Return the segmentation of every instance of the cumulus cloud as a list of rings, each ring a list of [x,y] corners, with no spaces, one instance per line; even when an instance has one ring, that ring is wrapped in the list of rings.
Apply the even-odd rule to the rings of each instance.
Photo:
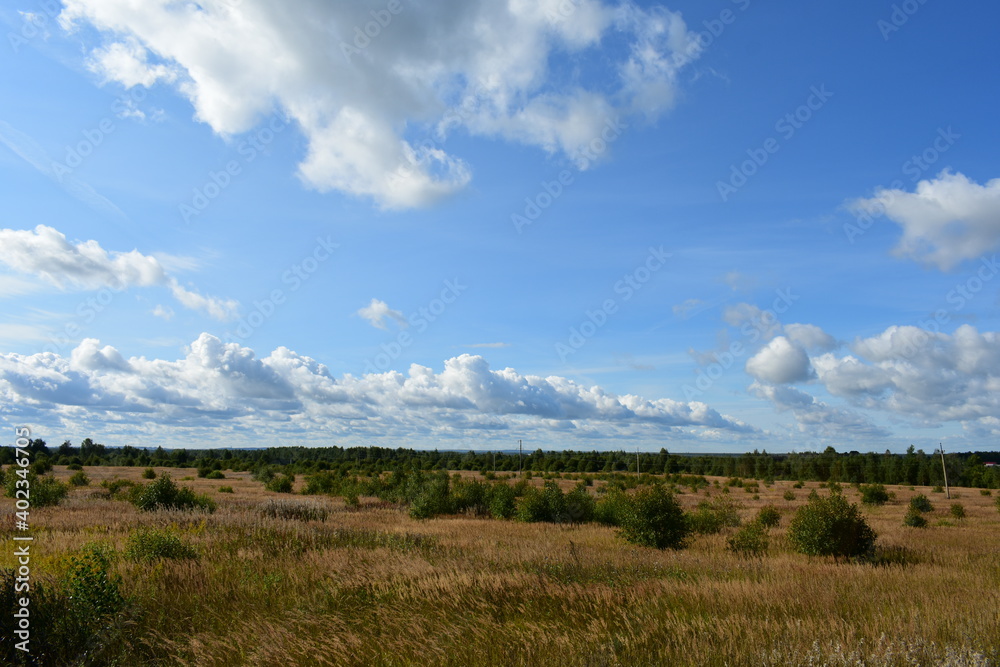
[[[358,310],[357,314],[366,320],[373,326],[379,329],[387,330],[386,320],[391,320],[396,322],[400,326],[404,328],[408,326],[408,322],[402,312],[390,308],[386,302],[373,298],[369,305]]]
[[[422,206],[465,187],[472,174],[467,164],[441,147],[448,134],[457,131],[534,146],[572,158],[621,116],[655,120],[676,102],[678,73],[701,52],[697,41],[679,15],[660,7],[641,8],[628,0],[613,5],[603,0],[539,1],[444,0],[424,6],[403,3],[401,12],[389,14],[384,3],[352,3],[315,0],[178,3],[171,0],[65,0],[60,22],[66,29],[85,24],[96,28],[108,41],[91,49],[90,66],[104,78],[130,86],[166,82],[191,101],[197,118],[224,136],[248,131],[264,116],[279,110],[295,120],[309,143],[298,174],[311,187],[369,197],[387,208]],[[591,63],[586,69],[561,67],[565,59]],[[373,10],[383,16],[382,25],[373,21]],[[600,58],[585,58],[601,48]]]
[[[821,328],[815,325],[809,324],[793,323],[784,326],[784,331],[788,339],[808,350],[818,350],[825,351],[833,349],[837,347],[838,343],[835,338],[827,333]]]
[[[150,422],[181,427],[230,427],[265,433],[310,429],[320,433],[372,437],[404,434],[410,439],[433,433],[464,436],[476,431],[531,428],[546,429],[556,424],[568,430],[613,429],[624,435],[642,433],[654,435],[727,432],[753,435],[757,430],[702,403],[617,395],[596,386],[585,387],[563,377],[523,375],[510,368],[494,371],[482,357],[466,354],[447,360],[440,372],[414,363],[406,375],[395,372],[335,378],[324,365],[281,346],[262,359],[253,350],[204,333],[186,349],[185,357],[172,361],[140,357],[124,358],[116,349],[87,338],[66,358],[52,353],[0,355],[0,395],[11,409],[31,411],[38,417],[138,423]]]
[[[1000,246],[1000,179],[993,179],[981,185],[960,174],[944,170],[936,178],[920,181],[914,192],[884,189],[876,191],[873,197],[856,200],[850,205],[854,210],[884,215],[901,227],[903,234],[894,253],[947,271],[965,260],[976,258]]]
[[[809,357],[802,347],[792,342],[784,336],[778,336],[773,339],[756,354],[746,361],[746,371],[758,380],[774,384],[785,384],[808,381],[813,375]]]
[[[796,419],[798,432],[825,438],[850,436],[857,437],[888,437],[889,432],[874,424],[868,417],[853,410],[832,407],[809,394],[793,387],[769,385],[755,382],[750,386],[751,393],[774,404],[775,408],[780,412],[791,411]]]
[[[61,289],[93,290],[104,288],[119,290],[135,287],[167,286],[178,301],[187,307],[205,312],[212,317],[223,321],[233,319],[238,312],[238,302],[203,296],[179,284],[176,279],[168,275],[157,259],[134,250],[127,252],[108,252],[94,240],[72,243],[63,234],[50,226],[39,225],[33,230],[0,229],[0,244],[4,249],[0,262],[20,273],[35,276]]]

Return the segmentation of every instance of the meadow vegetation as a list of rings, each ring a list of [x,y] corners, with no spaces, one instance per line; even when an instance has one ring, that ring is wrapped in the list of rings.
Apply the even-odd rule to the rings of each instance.
[[[963,495],[961,520],[949,506],[914,512],[935,522],[917,531],[903,523],[914,497],[922,508],[930,487],[884,487],[889,498],[882,504],[864,503],[864,488],[806,482],[790,500],[791,482],[694,476],[609,473],[523,475],[401,470],[371,477],[327,471],[287,479],[292,489],[269,490],[267,485],[287,473],[222,470],[228,493],[209,474],[178,484],[186,468],[86,467],[89,486],[67,484],[76,471],[59,465],[35,481],[67,491],[58,504],[34,509],[33,620],[41,664],[138,665],[496,665],[741,664],[989,665],[1000,661],[1000,561],[996,549],[1000,526],[1000,506],[990,494]],[[11,608],[14,526],[5,522],[0,567],[5,608]],[[10,614],[0,620],[0,633],[10,632]],[[7,653],[0,660],[14,665],[19,656]]]

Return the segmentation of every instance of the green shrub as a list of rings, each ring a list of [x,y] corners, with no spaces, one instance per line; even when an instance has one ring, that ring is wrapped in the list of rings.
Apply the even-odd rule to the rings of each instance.
[[[889,500],[889,496],[883,484],[871,484],[869,485],[864,485],[860,487],[861,495],[861,502],[866,505],[879,506],[883,505]]]
[[[428,481],[420,482],[420,490],[412,501],[409,512],[411,517],[417,519],[428,519],[439,515],[452,513],[453,509],[450,494],[450,481],[446,472],[440,471]]]
[[[141,476],[145,479],[155,479],[157,475],[153,468],[146,468],[143,472]]]
[[[791,489],[787,489],[783,495],[783,499],[787,501],[794,501],[796,497],[795,493]]]
[[[101,486],[108,490],[109,497],[113,499],[119,499],[123,497],[127,497],[134,487],[140,486],[130,480],[124,479],[117,479],[113,480],[105,480],[101,482]]]
[[[17,490],[27,490],[28,499],[32,508],[58,505],[68,493],[70,487],[50,476],[40,476],[29,470],[26,474],[19,474],[15,469],[6,474],[6,496],[17,499]]]
[[[793,484],[793,488],[798,489],[800,489],[804,487],[804,483],[801,481],[797,481]]]
[[[492,486],[488,495],[487,504],[490,515],[494,518],[499,519],[509,519],[514,517],[516,510],[516,498],[515,491],[512,487],[505,483],[497,483]]]
[[[221,479],[225,479],[225,475],[220,471],[218,470],[214,470],[205,475],[206,479],[216,480]]]
[[[69,482],[70,486],[89,486],[90,481],[87,475],[83,471],[79,471],[70,477]]]
[[[273,477],[265,483],[265,488],[269,491],[280,493],[292,493],[293,490],[294,476],[287,474],[282,474]]]
[[[781,515],[778,509],[773,505],[766,505],[760,509],[756,518],[756,521],[766,528],[774,527],[778,525],[780,522]]]
[[[929,512],[933,511],[933,506],[927,497],[921,493],[911,499],[909,505],[909,509],[919,512]]]
[[[621,521],[620,534],[627,542],[660,549],[684,547],[690,531],[684,512],[672,494],[660,484],[642,488],[630,498]]]
[[[585,523],[593,521],[596,507],[596,502],[593,496],[588,493],[585,482],[580,482],[572,491],[565,496],[565,504],[566,520],[572,523]]]
[[[944,493],[944,489],[942,485],[937,485],[933,487],[932,492],[935,493]]]
[[[987,489],[980,489],[980,495],[988,497],[992,495],[992,494],[991,490]]]
[[[758,521],[753,521],[746,524],[727,540],[727,549],[741,556],[748,557],[762,556],[768,550],[769,540],[766,527]]]
[[[595,508],[594,519],[599,523],[609,526],[620,526],[623,518],[627,509],[629,500],[625,493],[619,490],[613,490],[610,492],[606,493],[597,502]]]
[[[517,503],[516,517],[519,521],[530,522],[562,522],[568,520],[566,497],[554,481],[546,481],[541,489],[531,487]]]
[[[906,526],[920,528],[927,526],[927,520],[922,515],[920,511],[911,507],[907,512],[904,518],[903,524]]]
[[[962,519],[966,518],[966,512],[964,506],[960,503],[953,503],[950,508],[950,515],[957,519]]]
[[[736,503],[728,497],[719,497],[713,502],[701,501],[695,510],[686,515],[686,520],[691,531],[698,534],[714,534],[720,532],[723,528],[739,526],[740,522]]]
[[[65,582],[71,603],[75,610],[96,616],[114,614],[122,610],[127,602],[121,590],[122,578],[111,571],[111,564],[116,555],[112,547],[95,543],[87,543],[78,554],[70,557]]]
[[[194,559],[198,557],[197,551],[191,546],[184,543],[177,534],[170,531],[152,529],[154,530],[141,530],[130,535],[123,555],[129,560],[137,562],[150,562],[160,559],[173,559],[177,560]]]
[[[83,470],[83,466],[81,464],[77,463],[72,463],[66,466],[68,470],[79,471]]]
[[[843,488],[841,484],[835,481],[829,481],[826,486],[831,494],[842,494]]]
[[[799,552],[812,556],[857,557],[869,554],[875,547],[876,534],[869,526],[856,505],[850,503],[840,494],[835,493],[828,496],[811,499],[808,504],[798,509],[789,526],[788,537],[793,547]]]
[[[327,507],[310,502],[302,502],[271,499],[259,507],[258,511],[264,516],[281,519],[309,521],[325,521],[329,513]]]
[[[212,512],[216,509],[216,504],[208,497],[202,494],[196,494],[188,487],[177,487],[168,474],[164,473],[157,479],[146,486],[136,485],[130,493],[130,499],[137,508],[144,511],[153,511],[167,509],[191,510],[196,509]]]
[[[224,485],[219,487],[218,492],[223,493],[233,494],[234,492],[233,488],[230,486]]]

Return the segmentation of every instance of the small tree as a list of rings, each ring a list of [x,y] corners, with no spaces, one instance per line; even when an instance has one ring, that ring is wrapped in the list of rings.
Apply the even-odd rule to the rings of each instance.
[[[778,509],[773,505],[766,505],[761,508],[756,519],[756,521],[766,528],[777,526],[780,522],[781,515]]]
[[[927,497],[921,493],[911,499],[909,504],[909,508],[918,512],[929,512],[933,511],[933,506]]]
[[[885,504],[889,500],[889,496],[883,484],[871,484],[869,485],[862,485],[860,489],[862,497],[862,503],[866,505],[880,506]]]
[[[826,497],[811,498],[808,504],[800,508],[791,521],[788,532],[789,540],[797,551],[812,556],[832,555],[836,558],[863,556],[872,552],[875,546],[876,534],[869,526],[856,505],[850,503],[840,494],[833,494]]]
[[[904,518],[903,524],[910,527],[921,528],[926,527],[927,521],[918,510],[911,507],[907,512]]]
[[[741,556],[748,557],[762,556],[768,550],[769,540],[767,533],[767,527],[758,520],[747,523],[727,540],[727,549]]]
[[[672,494],[660,484],[640,489],[635,495],[630,498],[625,510],[620,529],[621,536],[629,542],[660,549],[671,548],[677,549],[684,547],[690,530],[684,512]]]

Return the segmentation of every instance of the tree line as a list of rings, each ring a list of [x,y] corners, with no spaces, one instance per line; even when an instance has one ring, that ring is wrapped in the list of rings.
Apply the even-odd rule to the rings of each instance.
[[[544,451],[540,449],[521,455],[515,452],[424,450],[376,447],[314,447],[290,446],[255,449],[212,449],[109,447],[86,438],[76,447],[69,440],[54,448],[38,438],[29,445],[36,470],[41,473],[55,465],[170,467],[195,468],[203,475],[214,470],[255,471],[265,467],[292,474],[308,474],[324,470],[339,471],[346,474],[369,476],[397,470],[465,470],[487,472],[580,473],[622,473],[681,474],[784,480],[934,486],[945,483],[940,454],[910,448],[903,454],[885,453],[837,452],[832,446],[821,452],[773,453],[754,451],[739,455],[721,454],[672,454],[662,448],[659,452],[595,451]],[[945,454],[944,463],[950,485],[983,488],[1000,488],[1000,468],[986,464],[1000,461],[1000,452],[967,452]],[[0,465],[10,465],[14,458],[13,447],[0,448]]]

